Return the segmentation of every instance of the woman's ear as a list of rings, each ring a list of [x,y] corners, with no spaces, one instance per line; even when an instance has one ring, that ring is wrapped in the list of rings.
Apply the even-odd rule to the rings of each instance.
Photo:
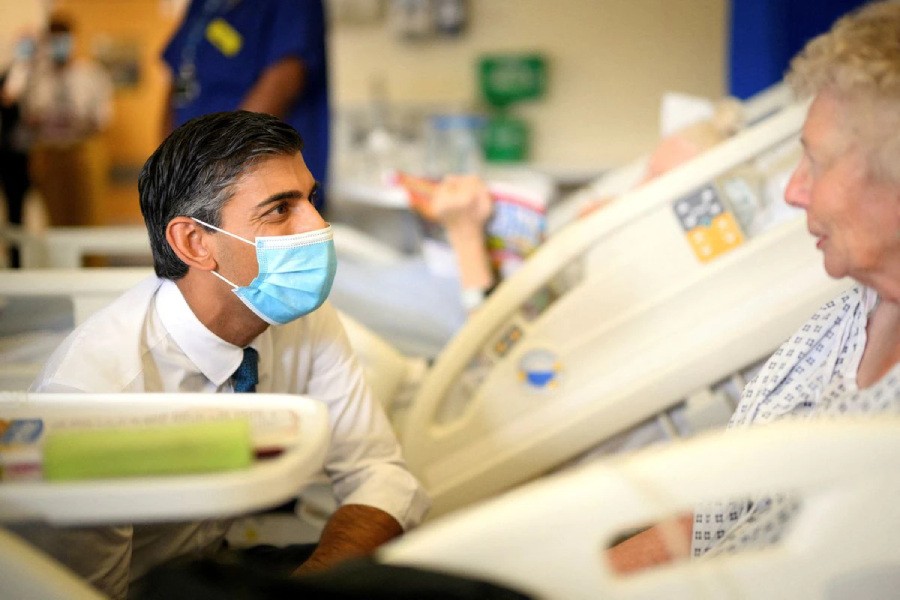
[[[190,268],[196,268],[202,270],[211,271],[217,269],[217,264],[207,245],[211,237],[207,235],[205,229],[198,223],[191,218],[180,216],[172,219],[168,224],[166,230],[166,239],[175,254]]]

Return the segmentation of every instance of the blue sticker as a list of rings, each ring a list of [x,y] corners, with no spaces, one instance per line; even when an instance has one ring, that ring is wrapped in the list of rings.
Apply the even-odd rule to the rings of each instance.
[[[545,349],[537,349],[526,352],[519,361],[519,376],[522,381],[532,387],[540,389],[552,388],[556,386],[561,372],[561,365],[555,353]]]

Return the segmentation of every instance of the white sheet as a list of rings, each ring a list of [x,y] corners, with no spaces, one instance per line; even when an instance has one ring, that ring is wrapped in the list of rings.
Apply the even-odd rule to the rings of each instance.
[[[340,261],[329,300],[340,310],[347,313],[385,339],[406,355],[435,358],[466,321],[466,313],[460,301],[459,286],[457,279],[434,275],[421,257],[407,257],[392,265],[367,264],[348,260]]]

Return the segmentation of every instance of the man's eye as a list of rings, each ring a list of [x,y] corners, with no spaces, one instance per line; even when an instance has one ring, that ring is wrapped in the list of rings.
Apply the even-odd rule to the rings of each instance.
[[[318,188],[314,188],[311,192],[308,197],[308,201],[312,204],[316,204],[318,202],[319,196],[320,193]]]
[[[271,213],[280,215],[288,213],[289,208],[288,203],[284,202],[277,205],[272,209]]]

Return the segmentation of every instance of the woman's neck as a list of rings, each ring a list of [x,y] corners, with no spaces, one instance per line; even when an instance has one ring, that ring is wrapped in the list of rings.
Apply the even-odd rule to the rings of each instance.
[[[882,298],[870,316],[866,327],[867,337],[866,346],[857,373],[857,386],[864,389],[877,382],[897,364],[900,363],[900,303]]]

